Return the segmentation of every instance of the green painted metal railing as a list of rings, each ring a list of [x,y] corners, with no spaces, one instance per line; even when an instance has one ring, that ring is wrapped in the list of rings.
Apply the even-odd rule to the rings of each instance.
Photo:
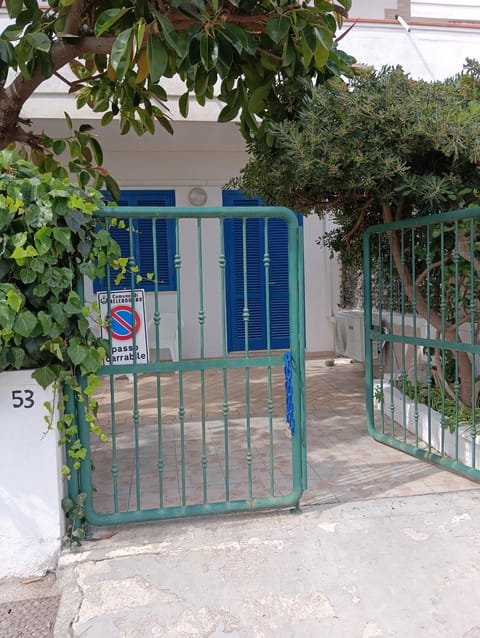
[[[87,493],[86,516],[89,522],[97,525],[139,522],[186,516],[297,506],[306,482],[303,262],[303,235],[295,214],[288,209],[268,207],[212,208],[108,207],[97,213],[107,228],[119,219],[125,220],[125,233],[129,233],[130,261],[123,283],[132,295],[132,315],[138,309],[133,291],[143,285],[134,264],[134,240],[147,241],[146,235],[136,239],[134,219],[152,220],[151,247],[154,271],[148,275],[151,291],[146,294],[148,320],[153,330],[149,362],[112,363],[113,334],[107,330],[110,356],[100,373],[104,379],[98,397],[100,405],[98,420],[110,440],[106,446],[92,437],[80,403],[77,407],[81,440],[89,452],[80,472],[80,489]],[[265,218],[263,273],[265,290],[269,291],[269,271],[273,257],[268,247],[268,219],[284,219],[288,232],[289,335],[292,366],[292,395],[296,428],[295,435],[288,438],[285,424],[284,353],[271,350],[271,307],[266,294],[266,349],[255,353],[248,348],[252,310],[249,306],[249,286],[253,286],[247,262],[246,221],[252,218]],[[237,217],[243,219],[243,319],[245,338],[245,351],[231,355],[227,350],[227,288],[224,219]],[[175,219],[175,253],[176,291],[159,291],[158,254],[156,224],[165,219]],[[167,311],[175,314],[178,361],[161,360],[162,320]],[[184,357],[185,343],[197,343],[197,357]],[[111,314],[111,278],[107,276],[108,318]],[[215,355],[211,356],[212,322],[215,327]],[[140,339],[133,330],[133,352]],[[81,291],[87,303],[92,291]],[[212,269],[212,253],[215,253],[216,269]]]
[[[371,435],[378,441],[476,479],[480,479],[480,348],[478,336],[480,328],[480,209],[469,209],[426,217],[420,217],[401,222],[376,226],[368,229],[364,237],[364,284],[367,424]]]

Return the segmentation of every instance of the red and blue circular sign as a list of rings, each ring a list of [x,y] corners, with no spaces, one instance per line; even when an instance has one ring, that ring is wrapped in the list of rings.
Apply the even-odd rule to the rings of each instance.
[[[110,315],[110,323],[109,328],[112,338],[119,340],[129,340],[133,338],[133,334],[137,334],[139,332],[141,325],[141,320],[139,315],[136,311],[134,312],[131,306],[123,305],[112,307]]]

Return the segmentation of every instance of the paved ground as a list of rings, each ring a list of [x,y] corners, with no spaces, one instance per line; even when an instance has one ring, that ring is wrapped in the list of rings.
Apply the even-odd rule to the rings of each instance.
[[[62,555],[57,575],[32,583],[11,583],[0,585],[0,613],[21,616],[23,607],[11,604],[22,599],[44,601],[45,612],[59,601],[55,630],[49,631],[56,638],[76,637],[99,638],[238,636],[248,638],[337,636],[342,638],[411,637],[480,638],[480,609],[475,600],[480,587],[480,485],[373,442],[366,433],[363,394],[363,367],[359,364],[343,364],[330,368],[318,360],[307,361],[308,434],[309,440],[309,487],[302,500],[302,514],[279,511],[257,514],[170,521],[121,529],[95,528],[93,539],[85,543],[81,551]],[[16,633],[1,633],[1,638],[50,635],[30,630],[26,621],[32,609],[25,603],[23,624],[16,625]]]

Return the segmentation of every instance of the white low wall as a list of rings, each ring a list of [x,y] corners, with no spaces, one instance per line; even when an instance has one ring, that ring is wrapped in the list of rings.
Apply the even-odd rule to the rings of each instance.
[[[420,403],[415,406],[415,402],[406,397],[396,388],[387,383],[380,384],[380,381],[374,381],[374,391],[379,390],[383,392],[383,402],[375,401],[376,409],[382,409],[387,420],[393,417],[394,421],[400,425],[404,424],[408,432],[418,437],[420,441],[431,445],[433,450],[463,464],[468,467],[473,467],[472,458],[480,459],[480,436],[476,436],[472,439],[470,426],[460,424],[457,426],[458,432],[452,432],[447,428],[443,428],[441,424],[441,414],[425,405]],[[390,409],[393,404],[393,415]]]
[[[61,475],[61,467],[63,463],[63,448],[58,447],[58,433],[55,429],[49,432],[44,418],[46,410],[43,404],[47,401],[54,402],[52,389],[43,390],[31,377],[31,370],[0,373],[0,407],[2,418],[0,429],[0,578],[22,577],[39,575],[54,567],[61,547],[61,539],[64,533],[64,517],[61,507],[64,485]]]

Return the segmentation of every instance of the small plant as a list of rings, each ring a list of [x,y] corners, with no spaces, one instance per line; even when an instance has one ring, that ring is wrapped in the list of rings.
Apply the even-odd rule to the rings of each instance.
[[[62,179],[43,172],[14,152],[9,150],[0,152],[0,371],[32,369],[32,377],[44,388],[53,384],[56,394],[56,403],[63,409],[65,398],[64,391],[70,389],[78,400],[86,402],[86,412],[91,431],[106,439],[95,420],[97,405],[93,395],[99,383],[96,373],[106,357],[106,343],[92,333],[90,321],[97,320],[95,304],[84,306],[76,289],[77,280],[82,277],[93,279],[104,276],[107,264],[115,267],[120,256],[119,246],[92,215],[103,204],[101,192],[94,190],[86,191],[68,179]],[[47,403],[45,419],[49,427],[57,426],[61,432],[61,443],[66,443],[72,466],[77,469],[87,453],[79,438],[75,414],[63,410],[57,424],[53,423],[54,405]],[[69,474],[69,465],[64,465],[62,472]]]
[[[428,388],[419,381],[415,384],[407,379],[395,381],[395,387],[411,400],[426,405],[444,416],[443,427],[453,433],[458,426],[471,426],[474,422],[478,424],[480,421],[480,409],[478,406],[474,411],[469,407],[465,406],[450,396],[438,386]],[[375,399],[379,402],[383,400],[383,394],[379,388],[375,389]]]
[[[80,546],[86,535],[85,504],[87,497],[87,493],[81,492],[73,499],[66,497],[62,500],[62,508],[65,514],[67,521],[66,530],[62,540],[64,545],[71,547]]]

